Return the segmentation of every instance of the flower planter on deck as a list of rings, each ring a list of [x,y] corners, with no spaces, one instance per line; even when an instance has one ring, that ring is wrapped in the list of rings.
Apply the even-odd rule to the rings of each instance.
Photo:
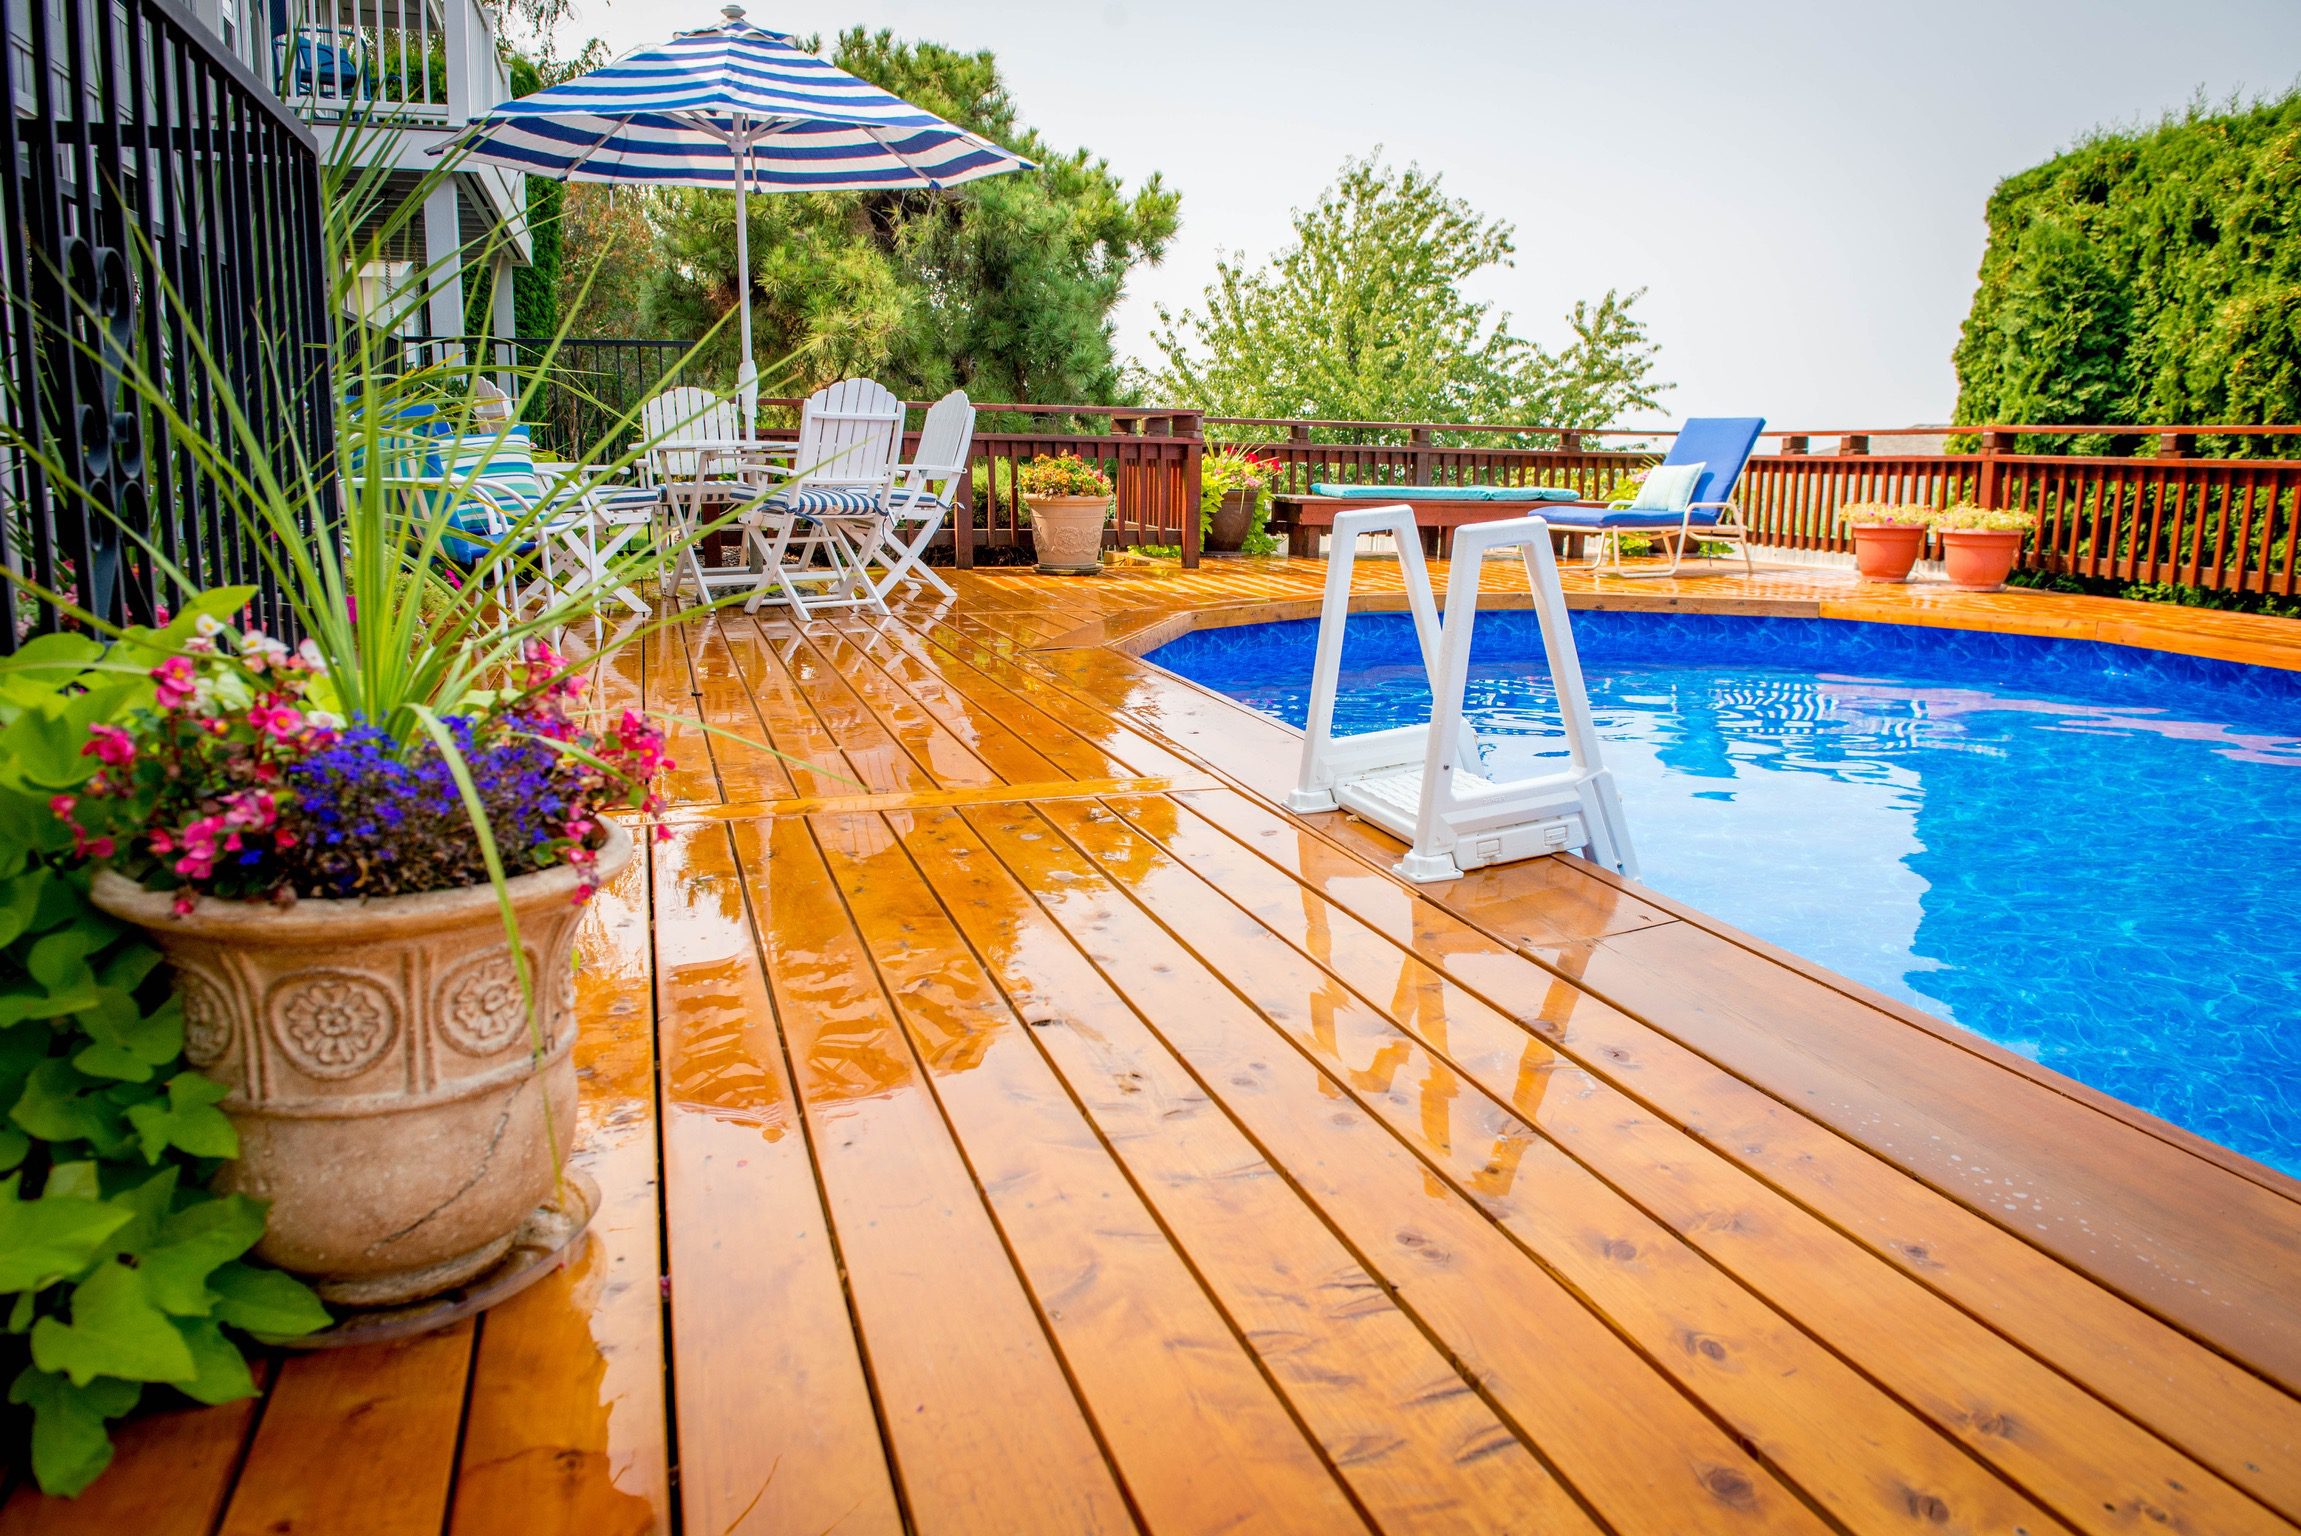
[[[1108,495],[1031,497],[1028,502],[1039,573],[1081,575],[1095,574],[1100,568],[1103,533],[1112,499]]]
[[[1944,548],[1945,573],[1951,586],[1965,591],[1993,591],[2002,589],[2020,555],[2024,534],[2022,530],[1942,528],[1940,532]]]
[[[107,913],[145,929],[175,968],[188,1061],[231,1090],[221,1106],[239,1132],[240,1156],[220,1175],[219,1188],[271,1202],[259,1256],[308,1280],[326,1301],[357,1307],[393,1306],[442,1293],[478,1276],[505,1255],[525,1219],[552,1199],[576,1123],[572,961],[580,871],[562,864],[507,882],[535,989],[537,1023],[531,1027],[492,886],[358,900],[302,900],[290,906],[202,897],[185,916],[171,914],[172,893],[151,891],[108,869],[97,876],[92,899]],[[592,878],[603,878],[630,858],[630,835],[611,825]]]
[[[1878,583],[1905,583],[1923,549],[1928,530],[1923,524],[1857,523],[1851,527],[1857,572],[1863,581]]]

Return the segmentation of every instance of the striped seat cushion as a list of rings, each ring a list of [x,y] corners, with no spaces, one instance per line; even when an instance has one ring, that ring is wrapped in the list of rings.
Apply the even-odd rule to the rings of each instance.
[[[881,510],[883,491],[877,486],[840,486],[805,483],[779,491],[762,504],[760,511],[802,517],[824,517],[873,515]],[[943,507],[942,499],[928,495],[898,492],[893,500],[907,509],[929,506]]]

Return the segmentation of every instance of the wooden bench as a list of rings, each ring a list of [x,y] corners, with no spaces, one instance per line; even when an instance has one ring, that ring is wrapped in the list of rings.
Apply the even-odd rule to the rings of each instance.
[[[1320,532],[1330,530],[1337,512],[1377,505],[1403,504],[1412,509],[1427,557],[1447,558],[1453,531],[1461,527],[1536,513],[1573,509],[1586,510],[1598,504],[1534,499],[1523,501],[1465,501],[1454,499],[1418,499],[1405,487],[1395,501],[1301,495],[1274,495],[1274,520],[1285,525],[1290,556],[1316,558]],[[1568,559],[1579,558],[1584,554],[1584,534],[1560,531],[1553,537],[1558,553]]]

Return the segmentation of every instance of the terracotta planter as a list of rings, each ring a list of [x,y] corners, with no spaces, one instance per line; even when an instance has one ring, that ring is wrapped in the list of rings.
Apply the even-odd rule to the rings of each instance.
[[[1882,583],[1906,582],[1915,563],[1923,549],[1928,529],[1922,525],[1908,526],[1889,524],[1855,524],[1852,529],[1857,572],[1863,581]]]
[[[1100,570],[1103,531],[1111,501],[1110,496],[1034,497],[1029,504],[1038,571],[1050,574],[1092,574]]]
[[[1945,571],[1949,584],[1959,590],[1992,591],[2001,589],[2019,556],[2025,534],[2020,530],[1941,529],[1943,543]]]
[[[1209,553],[1234,553],[1241,550],[1251,526],[1252,512],[1259,498],[1259,485],[1232,491],[1224,495],[1211,519],[1203,543],[1203,551]]]
[[[97,875],[92,898],[100,908],[149,932],[174,968],[183,1009],[186,1059],[231,1090],[221,1106],[238,1130],[241,1157],[225,1169],[219,1186],[271,1202],[260,1257],[307,1279],[327,1301],[350,1306],[390,1306],[443,1292],[477,1276],[505,1254],[525,1217],[555,1194],[554,1141],[563,1159],[576,1125],[572,964],[578,874],[563,866],[517,877],[508,884],[537,991],[540,1060],[490,886],[363,900],[306,900],[289,907],[204,898],[183,918],[171,915],[170,900],[108,870]],[[630,836],[612,825],[597,865],[602,877],[630,858]]]

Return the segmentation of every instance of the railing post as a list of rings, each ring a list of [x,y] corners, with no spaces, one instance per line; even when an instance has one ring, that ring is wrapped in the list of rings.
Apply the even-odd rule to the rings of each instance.
[[[1980,434],[1975,496],[1977,505],[1983,508],[1995,508],[1999,505],[2001,468],[1997,456],[2004,450],[2004,435],[1994,429],[1985,429]]]
[[[1810,452],[1810,438],[1805,435],[1793,435],[1782,438],[1779,453],[1785,456],[1796,456],[1805,455]]]
[[[2186,459],[2193,456],[2194,444],[2194,435],[2183,433],[2165,433],[2159,435],[2158,456],[2163,458]]]
[[[476,0],[445,0],[444,46],[447,63],[446,78],[446,107],[449,125],[459,126],[469,121],[479,108],[473,99],[472,75],[480,65],[474,54],[485,40],[484,36],[475,38],[473,24],[478,17]],[[493,49],[488,50],[492,62]]]
[[[1870,437],[1865,434],[1848,434],[1841,437],[1838,453],[1843,456],[1864,456],[1870,452]]]
[[[1409,443],[1412,450],[1412,464],[1413,484],[1426,485],[1430,483],[1429,464],[1434,452],[1434,437],[1430,427],[1412,427],[1410,431]]]
[[[1204,444],[1203,413],[1178,411],[1165,425],[1181,446],[1181,461],[1176,478],[1179,482],[1182,564],[1185,569],[1196,569],[1200,563],[1202,534],[1200,510],[1202,463]]]

